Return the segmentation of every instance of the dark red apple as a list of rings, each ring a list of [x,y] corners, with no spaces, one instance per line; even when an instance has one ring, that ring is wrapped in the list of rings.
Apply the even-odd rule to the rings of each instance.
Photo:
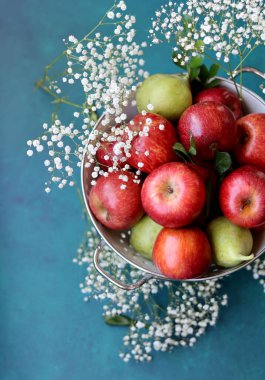
[[[200,213],[204,205],[206,197],[206,191],[203,179],[192,169],[188,165],[183,163],[174,162],[165,164],[154,170],[145,180],[142,189],[141,196],[144,209],[149,216],[157,223],[165,227],[175,228],[187,225],[193,222]]]
[[[257,114],[249,114],[243,117],[237,121],[238,130],[239,134],[239,139],[234,151],[234,155],[238,163],[242,165],[253,165],[265,170],[265,114]]]
[[[224,179],[220,187],[219,200],[221,209],[225,216],[232,222],[242,227],[250,228],[262,226],[265,222],[265,172],[253,166],[242,166],[231,173]]]
[[[179,121],[177,130],[179,138],[186,150],[189,150],[191,135],[194,138],[197,151],[197,158],[201,160],[211,160],[215,158],[216,151],[231,151],[234,147],[237,141],[237,128],[234,117],[231,110],[223,104],[215,102],[202,102],[191,106],[183,113]]]
[[[96,183],[91,189],[89,196],[89,205],[91,210],[97,219],[105,226],[114,230],[122,230],[131,228],[142,217],[144,213],[141,201],[141,184],[135,183],[134,178],[132,173],[124,171],[115,172],[109,173],[107,177],[101,176]]]
[[[205,89],[196,95],[194,103],[198,103],[208,101],[212,101],[224,104],[226,106],[231,110],[234,115],[235,119],[237,119],[243,116],[242,106],[240,101],[237,95],[225,88],[221,87],[215,87],[213,88]]]
[[[128,162],[131,166],[142,171],[142,172],[149,173],[159,166],[167,162],[178,161],[178,158],[173,149],[173,146],[177,139],[176,131],[171,123],[163,117],[159,115],[150,113],[146,113],[145,115],[140,114],[136,115],[128,125],[131,130],[139,134],[132,140],[131,145],[132,145],[130,153],[132,157],[129,157]]]
[[[207,167],[205,166],[200,165],[196,163],[187,163],[188,166],[192,169],[198,174],[201,176],[205,183],[207,183],[211,178],[213,174],[214,173],[215,173],[214,167],[210,168],[207,164]]]
[[[118,140],[120,141],[111,142],[105,141],[101,141],[100,144],[101,144],[96,153],[96,156],[99,163],[105,167],[113,167],[115,161],[117,165],[117,167],[122,168],[126,165],[127,161],[127,158],[124,150],[125,142],[121,139]]]
[[[201,212],[195,221],[196,225],[200,226],[204,226],[209,215],[215,203],[216,199],[215,194],[216,194],[216,190],[218,175],[215,169],[213,162],[203,162],[201,163],[187,163],[188,166],[194,170],[198,174],[202,177],[207,189],[207,197],[206,202]]]
[[[152,255],[154,263],[161,273],[172,279],[186,279],[195,278],[207,272],[212,261],[212,256],[210,244],[204,232],[203,232],[198,228],[195,227],[191,228],[184,228],[176,229],[166,228],[162,229],[157,238],[154,246]]]

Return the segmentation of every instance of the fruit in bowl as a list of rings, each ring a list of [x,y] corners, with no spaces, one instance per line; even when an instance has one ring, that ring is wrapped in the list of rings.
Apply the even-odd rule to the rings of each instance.
[[[180,75],[158,74],[150,76],[138,87],[136,95],[137,106],[139,112],[153,110],[151,111],[162,116],[169,120],[174,121],[178,119],[185,109],[192,104],[192,96],[189,83],[186,77]]]
[[[225,216],[234,223],[242,227],[249,228],[259,227],[264,224],[265,220],[265,172],[253,166],[242,166],[229,174],[223,181],[220,188],[219,200],[222,211]]]
[[[141,185],[134,182],[132,173],[124,171],[119,171],[117,172],[109,173],[107,177],[103,176],[100,177],[92,188],[89,195],[89,205],[96,218],[105,226],[114,230],[123,230],[131,228],[143,215],[143,211],[140,194],[141,192]]]
[[[143,207],[147,214],[157,223],[165,227],[175,228],[191,224],[202,211],[206,197],[206,191],[204,182],[200,175],[198,174],[185,163],[169,163],[161,166],[152,172],[145,180],[141,192],[141,196]]]
[[[153,259],[155,264],[164,275],[172,279],[184,279],[195,278],[207,272],[212,261],[211,246],[204,232],[195,227],[186,227],[177,229],[165,228],[158,234],[153,250]]]
[[[163,117],[159,115],[151,113],[145,113],[144,115],[139,114],[134,117],[128,125],[129,129],[133,132],[137,132],[137,135],[132,139],[131,144],[130,156],[128,159],[128,163],[133,167],[140,170],[145,173],[150,173],[159,166],[165,163],[179,160],[173,149],[173,145],[177,140],[176,130],[170,122]]]
[[[239,119],[237,122],[239,137],[237,145],[235,146],[234,153],[236,161],[241,165],[253,165],[265,170],[265,156],[264,152],[265,144],[265,114],[259,114],[249,114]]]
[[[233,223],[223,216],[221,216],[212,220],[207,227],[207,233],[210,240],[213,251],[214,258],[216,263],[221,266],[229,268],[237,265],[244,261],[248,261],[254,257],[251,253],[253,245],[253,240],[252,235],[249,229],[241,227]]]
[[[135,250],[140,253],[145,257],[150,260],[152,260],[152,250],[158,234],[163,227],[155,222],[149,217],[146,214],[140,221],[133,226],[131,230],[130,243]]]
[[[197,157],[202,160],[214,160],[217,151],[223,151],[230,152],[234,147],[238,139],[236,122],[233,114],[231,110],[223,104],[211,101],[196,103],[184,111],[180,118],[177,130],[179,139],[187,151],[189,151],[191,135],[195,142],[197,153]]]
[[[226,106],[231,110],[236,120],[243,116],[243,112],[241,102],[237,95],[225,88],[221,87],[215,87],[213,88],[209,88],[205,89],[197,94],[194,101],[196,103],[204,102],[208,101],[212,101],[224,104]]]
[[[123,136],[115,136],[115,127],[109,140],[103,141],[97,150],[97,163],[106,168],[100,171],[102,175],[91,189],[88,199],[91,210],[96,218],[108,229],[119,230],[131,230],[130,243],[135,252],[139,252],[146,260],[149,269],[151,259],[159,272],[167,278],[182,280],[203,278],[214,274],[211,268],[232,268],[253,258],[252,247],[255,242],[255,231],[263,231],[265,227],[265,180],[263,147],[265,143],[263,134],[265,114],[249,114],[242,117],[241,103],[234,93],[222,87],[202,90],[196,97],[193,106],[189,95],[190,87],[186,86],[184,91],[182,82],[172,76],[157,75],[143,82],[137,91],[136,99],[139,113],[125,123]],[[177,85],[184,99],[180,102],[180,92],[171,91]],[[177,98],[182,109],[176,112]]]

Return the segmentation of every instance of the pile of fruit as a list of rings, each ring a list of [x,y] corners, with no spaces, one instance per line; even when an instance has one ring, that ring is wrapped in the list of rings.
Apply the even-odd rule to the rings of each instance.
[[[252,231],[265,229],[265,114],[244,114],[241,101],[236,94],[223,87],[203,89],[195,94],[191,89],[187,80],[184,76],[156,74],[146,79],[137,89],[136,100],[139,113],[129,122],[112,127],[109,133],[98,137],[96,153],[97,161],[104,174],[98,177],[96,172],[88,198],[90,209],[98,220],[105,226],[114,230],[130,230],[130,243],[135,250],[153,262],[162,274],[173,279],[186,279],[199,277],[208,271],[212,263],[224,267],[232,267],[253,258],[252,250],[253,244]]]

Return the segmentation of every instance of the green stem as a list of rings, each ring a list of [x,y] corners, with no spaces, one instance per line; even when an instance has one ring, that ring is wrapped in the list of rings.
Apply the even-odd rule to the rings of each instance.
[[[230,62],[229,63],[230,77],[234,85],[239,98],[241,99],[241,96],[239,91],[238,88],[237,84],[233,75],[233,72]]]
[[[254,46],[246,55],[236,67],[235,67],[234,71],[238,70],[243,63],[251,53],[255,50],[256,46]]]
[[[240,53],[239,57],[240,55],[240,97],[242,100],[242,93],[243,79],[243,75],[242,70],[243,66],[242,61],[242,57]]]
[[[78,108],[83,109],[83,106],[80,105],[76,103],[74,103],[58,96],[48,87],[44,84],[44,80],[42,79],[35,82],[35,86],[36,88],[40,88],[45,92],[52,96],[55,99],[56,103],[61,103],[65,104]]]

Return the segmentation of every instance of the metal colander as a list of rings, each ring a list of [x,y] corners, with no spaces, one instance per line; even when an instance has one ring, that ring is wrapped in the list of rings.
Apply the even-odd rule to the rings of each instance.
[[[89,207],[88,201],[88,197],[91,187],[91,174],[94,167],[86,168],[85,165],[88,157],[84,157],[81,169],[81,178],[83,195],[87,210],[93,224],[101,237],[101,241],[94,254],[94,262],[98,271],[111,282],[123,289],[128,290],[132,290],[137,288],[147,281],[152,278],[163,280],[169,280],[166,276],[162,275],[151,261],[145,258],[134,250],[129,244],[129,236],[125,231],[121,237],[121,232],[108,229],[96,220]],[[127,284],[122,282],[105,271],[100,264],[100,255],[102,244],[106,244],[118,255],[128,263],[142,271],[144,275],[142,279],[133,284]],[[201,281],[219,278],[232,273],[246,266],[252,262],[265,251],[265,231],[254,233],[253,259],[231,268],[222,268],[213,264],[207,273],[199,277],[186,280],[192,282],[197,281]],[[265,113],[265,102],[258,96],[247,88],[243,87],[244,108],[247,113]],[[220,80],[220,85],[235,93],[234,85],[231,80],[218,77]],[[135,105],[130,104],[126,107],[125,112],[128,116],[128,120],[132,119],[138,112]],[[265,79],[265,74],[251,67],[245,67],[241,72],[251,72]],[[107,128],[102,125],[103,115],[98,121],[94,128],[95,129],[105,130]],[[239,71],[235,74],[238,75]]]

